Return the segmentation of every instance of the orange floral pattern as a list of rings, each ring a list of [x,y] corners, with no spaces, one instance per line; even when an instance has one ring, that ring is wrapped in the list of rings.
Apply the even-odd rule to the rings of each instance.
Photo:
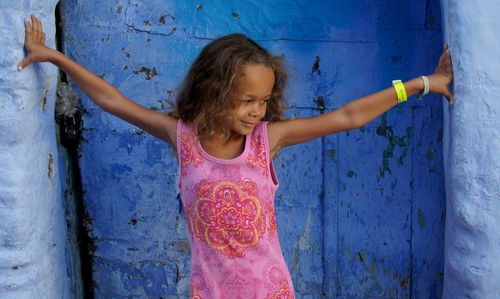
[[[295,298],[294,295],[293,288],[291,288],[290,284],[285,274],[285,272],[279,264],[270,263],[265,266],[263,274],[265,285],[270,292],[266,295],[265,299],[291,299]]]
[[[199,152],[196,148],[196,136],[192,132],[183,134],[180,140],[181,150],[180,148],[181,170],[182,168],[181,174],[183,177],[186,173],[186,169],[185,169],[188,165],[192,165],[197,167],[203,164],[204,160]]]
[[[250,142],[251,142],[251,147],[256,150],[253,150],[255,151],[249,153],[246,160],[249,165],[253,167],[258,166],[262,167],[264,170],[263,175],[266,176],[268,175],[266,169],[267,171],[267,164],[265,144],[264,138],[259,134],[260,135],[252,135]]]
[[[273,293],[266,296],[266,299],[294,299],[295,297],[293,292],[288,285],[287,279],[283,278],[282,277],[280,289]]]
[[[215,182],[207,180],[203,180],[195,186],[196,194],[195,210],[193,222],[193,229],[196,236],[207,244],[211,248],[223,252],[231,257],[243,257],[247,249],[257,244],[265,231],[265,222],[257,192],[257,185],[253,182],[249,180],[241,181],[225,181]]]
[[[190,299],[202,299],[201,292],[206,291],[209,286],[206,281],[202,274],[199,272],[193,272],[191,273],[190,292]]]
[[[191,287],[190,293],[191,291],[190,299],[202,299],[202,298],[199,294],[196,287],[192,286]]]
[[[294,298],[293,284],[279,246],[275,214],[274,197],[277,185],[271,176],[268,142],[265,122],[261,122],[246,139],[245,150],[238,159],[224,161],[220,159],[209,159],[200,145],[194,126],[180,121],[178,125],[177,148],[179,152],[179,161],[181,172],[178,183],[191,241],[192,259],[190,281],[190,299],[230,299],[275,299]]]
[[[285,285],[276,292],[276,293],[269,296],[265,299],[293,299],[295,298],[293,294],[293,293],[288,286],[289,285]]]
[[[266,203],[265,205],[265,209],[268,219],[268,223],[269,238],[273,238],[276,234],[277,230],[276,218],[275,217],[274,205],[271,203]]]

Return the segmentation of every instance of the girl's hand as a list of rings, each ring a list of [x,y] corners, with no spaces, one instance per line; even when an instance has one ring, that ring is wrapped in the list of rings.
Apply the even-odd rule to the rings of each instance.
[[[25,21],[25,42],[24,46],[28,53],[27,57],[26,57],[19,63],[18,67],[18,71],[22,70],[30,64],[36,62],[44,62],[49,60],[50,55],[53,50],[49,48],[45,45],[45,39],[46,37],[43,31],[42,24],[39,18],[34,15],[31,15],[31,24],[28,18]]]
[[[446,97],[446,98],[450,104],[453,104],[453,96],[449,90],[448,86],[453,79],[453,71],[451,61],[450,52],[447,44],[444,49],[444,50],[439,60],[439,62],[434,74],[428,76],[429,80],[429,87],[431,92],[438,93]]]

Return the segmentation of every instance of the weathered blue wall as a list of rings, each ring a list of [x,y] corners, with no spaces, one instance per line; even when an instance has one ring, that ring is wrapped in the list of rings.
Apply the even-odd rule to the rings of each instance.
[[[498,98],[500,91],[500,62],[498,58],[500,51],[500,41],[498,37],[500,6],[499,1],[467,1],[443,0],[446,34],[453,56],[455,75],[455,106],[445,109],[445,139],[444,150],[446,177],[447,211],[446,219],[445,274],[443,298],[500,298],[500,128],[500,102]]]
[[[30,66],[21,72],[16,72],[17,65],[24,56],[23,48],[24,38],[24,20],[32,13],[36,13],[45,21],[48,45],[55,46],[55,30],[54,9],[57,1],[0,1],[0,10],[1,45],[0,50],[0,293],[0,299],[13,298],[72,298],[71,285],[66,266],[66,228],[63,198],[62,199],[54,117],[55,92],[57,81],[57,68],[48,64]]]
[[[288,116],[310,116],[338,107],[355,98],[388,86],[393,78],[407,79],[433,71],[442,46],[439,1],[273,1],[267,4],[256,1],[219,2],[209,1],[161,1],[119,0],[111,2],[63,0],[64,42],[66,53],[116,86],[129,97],[148,107],[165,111],[193,58],[210,39],[231,32],[244,32],[275,53],[284,55],[292,75],[288,92],[291,107]],[[282,246],[299,298],[388,298],[436,298],[441,295],[443,268],[444,185],[442,163],[442,99],[429,95],[424,102],[411,101],[397,107],[360,130],[336,135],[284,150],[276,161],[281,190],[276,198],[278,224]],[[171,150],[167,145],[114,117],[103,113],[84,96],[84,134],[80,162],[92,246],[95,298],[185,296],[188,292],[190,251],[185,224],[176,190],[177,164]]]

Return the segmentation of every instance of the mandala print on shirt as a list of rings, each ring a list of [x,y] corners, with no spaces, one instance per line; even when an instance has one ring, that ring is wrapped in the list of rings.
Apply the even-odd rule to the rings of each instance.
[[[193,286],[191,286],[190,290],[191,294],[190,299],[203,299],[199,294],[197,288]]]
[[[247,249],[257,244],[261,238],[265,231],[265,219],[263,215],[260,201],[258,197],[256,184],[250,180],[240,181],[222,181],[216,182],[207,180],[203,180],[195,186],[196,197],[193,224],[193,229],[196,236],[207,244],[211,248],[224,253],[230,257],[235,258],[244,256]]]
[[[265,146],[265,142],[261,135],[256,135],[258,136],[252,136],[250,141],[251,143],[252,148],[255,148],[255,151],[248,154],[248,155],[246,162],[253,167],[258,166],[262,167],[264,170],[262,174],[264,176],[268,176],[267,169],[266,153]]]
[[[284,277],[282,280],[280,289],[276,292],[267,296],[266,299],[293,299],[295,298],[293,293],[291,289],[289,288],[287,280]]]
[[[292,290],[289,285],[283,270],[277,265],[273,264],[268,264],[265,268],[264,276],[265,278],[265,284],[268,289],[272,290],[266,297],[266,299],[291,299],[295,298]]]
[[[206,292],[210,292],[213,287],[206,281],[201,272],[194,271],[191,273],[190,294],[191,294],[190,299],[207,299]]]
[[[229,272],[224,274],[225,278],[221,284],[222,295],[220,299],[259,299],[256,295],[257,287],[260,283],[258,278],[254,277],[253,271],[249,269],[238,269],[238,270]]]
[[[192,165],[196,167],[200,166],[204,161],[201,155],[197,149],[195,145],[196,138],[193,133],[185,133],[181,138],[180,142],[182,147],[180,151],[181,155],[181,174],[183,177],[186,173],[186,169],[185,169],[188,165]]]
[[[265,209],[268,219],[268,232],[269,230],[268,238],[272,239],[273,238],[277,236],[277,227],[275,213],[274,209],[274,205],[271,203],[266,203],[265,205]]]

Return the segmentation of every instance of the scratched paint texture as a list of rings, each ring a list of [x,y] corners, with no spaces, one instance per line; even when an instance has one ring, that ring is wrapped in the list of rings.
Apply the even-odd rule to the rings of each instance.
[[[274,1],[267,3],[256,1],[164,1],[118,0],[110,2],[63,0],[62,4],[65,51],[68,55],[103,77],[129,97],[149,108],[168,111],[168,102],[175,98],[176,90],[194,57],[209,40],[229,32],[244,32],[274,53],[284,55],[291,74],[288,96],[290,117],[312,116],[336,108],[353,99],[389,86],[392,79],[408,79],[432,71],[442,46],[439,1]],[[438,298],[442,293],[443,267],[444,187],[442,160],[442,106],[440,97],[428,96],[422,103],[411,99],[361,129],[328,137],[283,150],[275,161],[281,186],[276,198],[276,210],[281,243],[299,298]],[[96,298],[140,297],[163,298],[187,297],[188,292],[190,250],[185,222],[176,189],[177,163],[169,147],[138,129],[102,112],[81,93],[85,110],[80,162],[88,226],[93,243],[90,249],[93,259],[93,281]]]

